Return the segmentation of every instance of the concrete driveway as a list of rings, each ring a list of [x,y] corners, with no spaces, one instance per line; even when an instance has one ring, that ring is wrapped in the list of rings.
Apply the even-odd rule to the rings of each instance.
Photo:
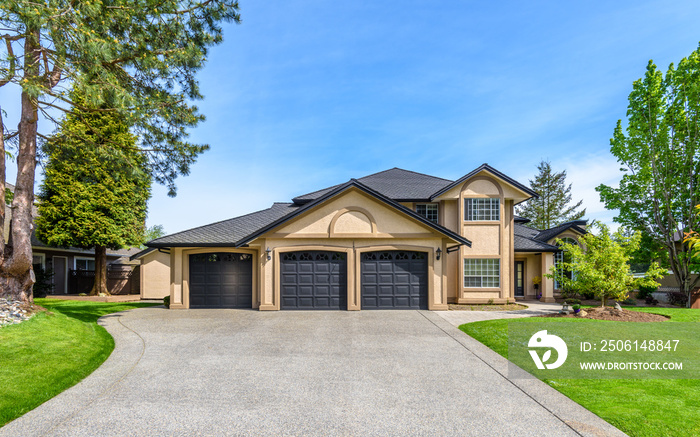
[[[265,312],[238,310],[172,310],[148,307],[104,317],[101,322],[115,338],[117,348],[105,364],[82,382],[1,429],[0,436],[57,435],[332,435],[355,436],[384,435],[511,435],[515,436],[624,435],[618,430],[539,381],[531,379],[508,379],[507,361],[458,330],[436,313],[425,311],[304,312]]]

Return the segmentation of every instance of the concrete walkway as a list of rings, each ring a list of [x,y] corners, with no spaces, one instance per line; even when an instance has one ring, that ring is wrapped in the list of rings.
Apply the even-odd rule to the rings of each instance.
[[[459,326],[466,323],[497,319],[529,317],[545,315],[559,312],[562,308],[562,304],[556,303],[544,303],[537,301],[523,301],[518,303],[529,307],[523,310],[511,311],[464,311],[460,310],[450,311],[434,311],[454,326]]]
[[[623,433],[537,379],[509,372],[508,361],[458,330],[438,314],[427,311],[300,312],[265,312],[234,310],[167,310],[157,307],[133,310],[104,317],[99,321],[115,338],[116,348],[106,363],[77,385],[0,429],[0,436],[287,435],[322,435],[365,436],[380,435],[617,436]]]

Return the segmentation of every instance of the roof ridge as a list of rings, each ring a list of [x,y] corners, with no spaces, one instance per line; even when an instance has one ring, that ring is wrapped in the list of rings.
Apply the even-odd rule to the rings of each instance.
[[[423,176],[427,176],[433,178],[443,180],[447,182],[454,182],[454,181],[440,177],[418,172],[417,171],[409,170],[397,167],[393,167],[393,168],[385,170],[365,176],[364,176],[358,179],[363,179],[368,177],[377,175],[379,174],[388,172],[392,170],[398,170]]]

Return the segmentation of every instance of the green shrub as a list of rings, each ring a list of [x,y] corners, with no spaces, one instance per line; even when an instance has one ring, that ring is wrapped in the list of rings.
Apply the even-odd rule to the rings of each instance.
[[[169,296],[165,296],[163,299],[164,306],[169,309],[170,307],[170,296],[168,295]]]
[[[637,300],[633,298],[629,297],[628,298],[621,302],[620,303],[624,305],[632,306],[636,306],[637,302]]]
[[[581,303],[582,302],[578,299],[566,299],[566,303],[573,305],[580,305]]]
[[[572,307],[572,309],[576,311],[576,310],[580,310],[581,306],[580,304],[574,304]]]
[[[653,295],[651,294],[657,291],[657,287],[653,287],[641,286],[640,285],[639,290],[637,295],[637,299],[641,299],[646,300],[648,296],[649,297]]]

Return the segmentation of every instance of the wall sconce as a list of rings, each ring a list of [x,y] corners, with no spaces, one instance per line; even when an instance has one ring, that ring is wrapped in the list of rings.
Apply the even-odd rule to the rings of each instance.
[[[267,260],[271,260],[271,252],[272,252],[270,248],[268,247],[265,251],[267,256]]]
[[[442,251],[439,247],[436,252],[436,259],[439,261],[441,257]]]

